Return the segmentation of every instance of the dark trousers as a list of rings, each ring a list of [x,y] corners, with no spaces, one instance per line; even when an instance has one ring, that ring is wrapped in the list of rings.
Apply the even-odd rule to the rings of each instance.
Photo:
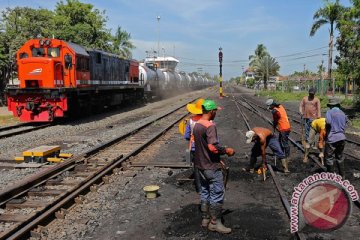
[[[310,143],[309,142],[309,137],[311,126],[311,122],[312,124],[313,119],[309,118],[304,118],[304,126],[305,138],[306,142]]]
[[[287,159],[290,155],[290,151],[289,138],[290,131],[285,131],[283,132],[279,132],[279,140],[281,147],[285,154],[285,156]]]
[[[200,175],[199,170],[196,166],[195,168],[195,164],[193,164],[193,169],[194,167],[193,172],[194,180],[196,192],[199,193],[201,192],[201,179]],[[190,154],[192,163],[194,163],[194,158],[195,154],[194,151],[191,151]]]
[[[267,139],[266,147],[269,146],[275,156],[281,159],[285,158],[285,154],[280,145],[279,141],[274,134],[273,136],[269,136]],[[261,146],[259,141],[255,141],[255,143],[251,151],[250,163],[249,168],[254,168],[254,167],[256,163],[258,155],[259,156],[261,156]]]
[[[224,201],[224,195],[225,191],[223,178],[223,174],[221,170],[222,169],[210,170],[199,170],[201,178],[201,202],[208,203],[209,203],[210,207],[214,207],[222,205]]]
[[[344,157],[343,153],[345,145],[345,140],[342,140],[337,142],[331,143],[326,142],[325,145],[325,160],[327,167],[328,165],[330,169],[333,169],[334,162],[334,160],[337,164],[340,171],[340,166],[342,166],[344,162]]]

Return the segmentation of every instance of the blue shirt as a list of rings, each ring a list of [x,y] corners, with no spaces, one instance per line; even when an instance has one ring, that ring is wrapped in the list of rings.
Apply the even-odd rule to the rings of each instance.
[[[347,121],[347,117],[342,110],[341,110],[337,107],[333,107],[333,108],[327,111],[326,114],[326,125],[327,141],[330,143],[334,143],[346,139],[345,133],[345,129]]]

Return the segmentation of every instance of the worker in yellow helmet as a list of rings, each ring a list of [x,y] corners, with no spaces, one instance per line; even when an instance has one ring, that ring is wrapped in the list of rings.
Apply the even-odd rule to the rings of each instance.
[[[308,141],[305,146],[305,153],[303,161],[305,163],[309,162],[308,161],[308,155],[310,150],[310,146],[315,143],[316,138],[316,134],[319,134],[318,148],[320,152],[319,156],[323,165],[324,165],[324,141],[326,133],[326,127],[325,129],[326,123],[325,118],[320,118],[313,120],[311,124],[311,128],[310,128]]]

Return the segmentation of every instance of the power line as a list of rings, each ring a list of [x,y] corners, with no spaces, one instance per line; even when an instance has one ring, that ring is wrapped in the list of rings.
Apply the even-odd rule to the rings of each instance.
[[[215,64],[216,60],[215,58],[210,60],[211,59],[202,59],[188,58],[180,56],[176,57],[179,59],[180,59],[196,61],[194,64],[194,62],[182,62],[184,63],[197,65],[206,66],[217,66],[217,64]],[[282,58],[290,57],[312,52],[324,49],[325,48],[327,48],[327,46],[322,46],[324,47],[321,47],[304,51],[280,56],[274,57],[275,59]],[[247,63],[250,61],[247,59],[234,59],[236,60],[232,60],[224,61],[224,64],[229,63]],[[296,59],[307,58],[312,56],[313,55],[311,55],[303,57],[295,58],[293,58]],[[206,64],[206,62],[212,63],[213,62],[215,63],[213,64]],[[313,56],[316,56],[320,54],[318,54],[314,54]],[[201,63],[196,63],[197,62],[203,62]],[[293,59],[289,59],[289,60],[293,60]]]
[[[321,47],[314,49],[301,52],[299,52],[291,54],[281,56],[275,57],[273,58],[278,58],[287,57],[299,55],[310,52],[323,49],[328,47],[326,45],[325,47]]]

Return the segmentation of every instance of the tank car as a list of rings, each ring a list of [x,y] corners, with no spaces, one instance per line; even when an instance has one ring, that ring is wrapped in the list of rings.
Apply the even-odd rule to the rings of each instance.
[[[83,114],[88,112],[92,109],[98,109],[107,106],[119,104],[125,100],[142,98],[144,90],[139,81],[139,64],[136,60],[121,59],[116,55],[93,49],[88,49],[76,44],[56,39],[33,39],[26,42],[16,53],[18,69],[19,86],[10,86],[6,88],[8,108],[16,117],[20,117],[20,121],[29,122],[51,122],[56,118],[60,118],[72,114]]]

